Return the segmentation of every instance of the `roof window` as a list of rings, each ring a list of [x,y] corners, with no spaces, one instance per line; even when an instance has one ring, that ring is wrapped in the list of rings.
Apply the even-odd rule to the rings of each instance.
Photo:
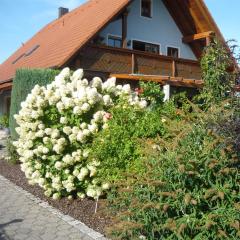
[[[21,54],[20,56],[15,59],[12,63],[13,64],[14,64],[20,60],[24,55],[25,57],[25,54]]]
[[[36,45],[24,54],[26,55],[24,56],[29,56],[36,50],[40,47],[40,45]]]
[[[12,64],[14,64],[18,62],[22,57],[26,57],[29,56],[41,46],[39,45],[35,45],[35,46],[31,48],[31,49],[26,52],[22,54],[13,61]]]

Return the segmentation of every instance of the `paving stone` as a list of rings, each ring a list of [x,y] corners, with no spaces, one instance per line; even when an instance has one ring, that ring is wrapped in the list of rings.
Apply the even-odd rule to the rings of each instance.
[[[7,180],[0,175],[0,239],[9,240],[7,239],[16,240],[81,240],[106,240],[102,235],[89,228],[85,225],[69,216],[61,213],[57,210],[28,193]]]

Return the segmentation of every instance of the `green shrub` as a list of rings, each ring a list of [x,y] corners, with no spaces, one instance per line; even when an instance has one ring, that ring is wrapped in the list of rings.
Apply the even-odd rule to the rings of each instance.
[[[47,85],[49,83],[54,80],[54,78],[59,72],[58,70],[44,69],[19,69],[21,70],[17,70],[16,75],[13,81],[13,87],[11,97],[11,101],[10,116],[9,123],[11,135],[13,139],[17,139],[17,134],[15,130],[17,126],[16,122],[13,116],[18,113],[21,107],[21,102],[23,102],[36,84],[40,85],[41,86]]]
[[[12,164],[16,164],[19,163],[19,156],[17,152],[16,148],[13,144],[11,138],[8,138],[6,142],[7,154],[8,156],[7,161]]]
[[[111,112],[113,118],[109,122],[109,127],[100,133],[98,135],[94,140],[92,150],[92,158],[101,162],[99,169],[99,174],[100,178],[107,180],[111,182],[115,180],[124,178],[125,172],[138,165],[141,154],[140,149],[140,142],[142,138],[149,137],[155,137],[164,133],[164,126],[160,119],[159,111],[154,112],[152,111],[136,111],[131,108],[113,108]]]
[[[8,128],[9,126],[9,117],[7,115],[3,115],[1,116],[0,117],[0,127]]]
[[[164,94],[159,84],[154,82],[150,82],[151,81],[147,82],[140,82],[140,87],[139,89],[135,89],[139,92],[140,97],[142,97],[145,99],[154,106],[158,106],[162,104],[163,103],[164,95]]]
[[[219,239],[223,238],[230,239],[240,239],[240,197],[239,193],[240,185],[239,159],[233,150],[233,145],[221,130],[221,126],[227,122],[232,112],[218,106],[212,107],[211,111],[205,113],[200,110],[196,113],[181,116],[182,120],[177,119],[167,123],[168,134],[161,138],[159,137],[152,142],[145,141],[143,147],[145,154],[143,159],[145,167],[140,171],[132,171],[124,181],[117,182],[117,192],[112,193],[109,197],[109,206],[113,212],[115,223],[110,230],[112,239],[147,239],[151,240],[168,239]],[[195,111],[198,107],[192,106]]]
[[[92,159],[97,159],[101,164],[99,167],[99,171],[98,176],[103,180],[107,180],[111,182],[115,181],[117,179],[125,179],[125,173],[135,168],[139,169],[141,163],[140,159],[141,155],[140,146],[141,141],[146,138],[153,138],[159,135],[163,135],[165,132],[164,123],[165,119],[161,120],[161,113],[163,110],[163,94],[159,85],[155,83],[140,83],[139,96],[145,98],[149,103],[149,107],[146,109],[135,109],[123,103],[119,103],[116,107],[113,107],[110,111],[112,119],[108,122],[108,128],[103,131],[94,139],[92,149]]]

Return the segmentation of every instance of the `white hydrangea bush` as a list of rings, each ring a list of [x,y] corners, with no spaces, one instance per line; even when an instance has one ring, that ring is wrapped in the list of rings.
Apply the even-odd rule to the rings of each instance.
[[[98,167],[101,163],[96,160],[92,161],[89,160],[89,155],[91,151],[91,144],[92,140],[97,133],[103,129],[108,127],[108,122],[111,116],[108,111],[118,100],[123,99],[129,104],[138,108],[145,108],[147,104],[145,100],[141,99],[131,91],[130,85],[116,85],[116,78],[111,78],[103,83],[101,79],[96,77],[89,83],[87,79],[83,79],[83,69],[76,70],[71,76],[70,68],[65,68],[55,79],[52,83],[44,87],[36,85],[25,101],[21,103],[21,109],[18,115],[14,116],[19,126],[15,129],[19,135],[19,139],[14,144],[20,157],[21,167],[27,178],[30,184],[37,184],[45,190],[45,195],[57,199],[61,197],[77,197],[81,198],[88,197],[96,198],[100,196],[109,189],[109,184],[100,182],[97,177],[97,171]]]

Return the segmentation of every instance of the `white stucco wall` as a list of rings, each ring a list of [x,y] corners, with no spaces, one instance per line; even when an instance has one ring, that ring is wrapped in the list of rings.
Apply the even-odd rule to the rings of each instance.
[[[186,44],[182,43],[182,34],[178,28],[175,22],[161,0],[152,0],[153,7],[153,11],[152,18],[147,18],[141,17],[140,10],[141,0],[134,0],[132,4],[129,7],[128,23],[128,27],[127,40],[138,40],[161,45],[160,46],[160,53],[167,56],[167,46],[179,48],[180,52],[180,58],[183,58],[196,60],[196,58],[190,47]],[[104,39],[104,40],[107,45],[108,34],[112,35],[121,36],[122,32],[122,26],[121,19],[120,19],[109,24],[100,34]],[[127,47],[132,48],[132,45]]]

